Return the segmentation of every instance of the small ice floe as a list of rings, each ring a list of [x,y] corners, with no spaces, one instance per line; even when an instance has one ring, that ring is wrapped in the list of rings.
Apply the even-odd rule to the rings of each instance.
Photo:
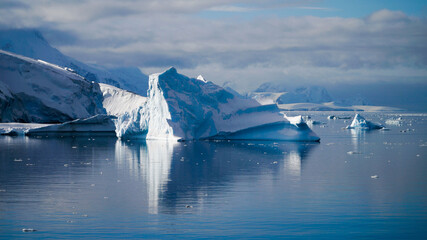
[[[78,147],[76,146],[72,146],[72,149],[76,149]]]
[[[187,208],[193,208],[193,206],[189,205],[184,206]]]
[[[339,116],[336,118],[341,119],[345,119],[343,120],[347,119],[351,119],[351,116]]]
[[[307,124],[316,125],[324,125],[325,123],[319,121],[311,120],[307,120]]]
[[[92,187],[93,187],[96,185],[94,184],[89,185]]]
[[[25,228],[21,230],[23,231],[21,232],[34,232],[38,230],[30,228]]]
[[[331,115],[326,118],[329,120],[338,119],[333,115]]]
[[[385,122],[386,125],[399,126],[401,126],[402,122],[400,117],[399,119],[387,119]]]
[[[6,189],[0,189],[0,192],[6,192]]]
[[[15,158],[14,161],[15,162],[22,162],[23,160],[19,158]]]
[[[380,177],[377,175],[372,175],[371,178],[374,179],[378,179]]]
[[[358,154],[362,154],[360,152],[350,151],[348,152],[347,153],[347,154],[351,155]]]
[[[68,167],[70,165],[68,164],[64,164],[64,167]]]

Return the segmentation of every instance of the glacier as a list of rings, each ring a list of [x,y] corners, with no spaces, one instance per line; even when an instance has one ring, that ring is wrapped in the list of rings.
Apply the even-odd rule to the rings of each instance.
[[[102,104],[103,98],[99,85],[97,83],[91,82],[76,74],[56,65],[41,60],[37,60],[21,56],[0,50],[0,122],[20,122],[43,123],[55,123],[64,122],[80,118],[87,118],[99,114],[107,114]]]
[[[351,124],[345,128],[350,129],[354,129],[369,130],[378,129],[382,129],[385,127],[379,124],[368,121],[363,117],[359,114],[356,114]]]
[[[116,121],[116,132],[118,137],[123,138],[186,140],[237,139],[246,140],[250,139],[304,141],[319,141],[319,137],[304,123],[292,123],[282,115],[276,105],[262,105],[252,99],[241,98],[209,81],[202,79],[190,78],[178,73],[176,69],[172,67],[164,72],[150,75],[146,101],[143,106],[119,116]]]

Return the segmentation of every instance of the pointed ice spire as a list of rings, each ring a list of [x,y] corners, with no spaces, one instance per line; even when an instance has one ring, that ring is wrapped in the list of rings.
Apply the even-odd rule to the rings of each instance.
[[[202,75],[199,75],[197,78],[197,80],[199,80],[203,82],[207,83],[207,82]]]

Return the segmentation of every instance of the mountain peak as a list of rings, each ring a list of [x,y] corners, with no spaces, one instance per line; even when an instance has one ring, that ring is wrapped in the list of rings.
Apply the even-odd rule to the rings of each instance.
[[[177,74],[177,69],[174,67],[173,66],[169,67],[165,72],[164,70],[164,73]]]

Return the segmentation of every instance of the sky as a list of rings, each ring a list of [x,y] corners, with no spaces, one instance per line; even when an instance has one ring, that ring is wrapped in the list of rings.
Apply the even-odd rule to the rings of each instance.
[[[427,0],[357,0],[353,1],[337,0],[170,0],[155,1],[117,0],[0,0],[0,28],[32,28],[40,30],[49,42],[65,54],[84,62],[110,66],[137,66],[147,74],[162,71],[173,65],[181,72],[193,78],[202,73],[205,79],[221,84],[228,82],[231,86],[241,91],[253,90],[263,82],[278,82],[294,87],[306,85],[336,86],[367,85],[377,86],[400,83],[426,87],[427,83]]]

